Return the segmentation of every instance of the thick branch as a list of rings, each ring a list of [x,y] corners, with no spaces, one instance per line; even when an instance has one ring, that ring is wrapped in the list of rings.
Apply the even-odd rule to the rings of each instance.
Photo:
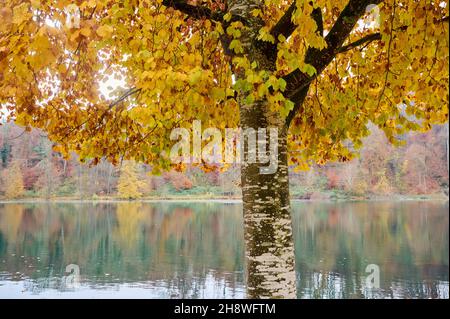
[[[379,4],[382,0],[366,0],[362,1],[354,0],[350,0],[338,18],[336,22],[325,39],[328,45],[327,51],[332,53],[343,44],[345,40],[352,30],[356,24],[359,19],[364,15],[367,6],[371,4]]]
[[[275,41],[278,41],[278,35],[282,35],[286,38],[288,38],[294,31],[297,26],[292,22],[292,16],[296,8],[296,1],[294,0],[293,2],[282,17],[280,19],[275,26],[274,25],[271,31],[271,35],[275,37]]]
[[[164,6],[173,8],[187,15],[192,18],[199,19],[204,18],[217,21],[223,21],[224,12],[218,11],[213,11],[207,7],[201,6],[192,5],[187,3],[187,0],[163,0],[162,3]]]
[[[300,94],[325,68],[334,58],[344,42],[356,24],[360,17],[364,15],[366,8],[369,4],[379,4],[382,0],[350,0],[343,10],[332,28],[325,38],[327,44],[326,48],[320,51],[313,48],[309,48],[305,57],[305,62],[312,65],[316,70],[316,75],[310,76],[297,69],[284,77],[287,83],[286,92],[287,98],[291,99],[296,105],[288,116],[286,124],[289,127],[290,121],[298,110],[302,101],[300,98],[304,94]]]
[[[292,17],[294,12],[296,8],[296,1],[293,2],[280,19],[275,26],[272,27],[271,34],[277,40],[279,35],[283,35],[286,39],[293,33],[297,26],[292,21]],[[318,26],[318,31],[323,35],[323,30],[322,13],[320,8],[313,9],[312,15]]]
[[[298,26],[292,22],[292,17],[296,8],[296,1],[294,1],[289,7],[284,14],[279,20],[272,28],[270,32],[276,41],[273,43],[266,42],[261,44],[261,47],[264,48],[264,51],[267,57],[275,64],[277,57],[278,46],[279,41],[278,37],[281,35],[287,38],[292,35],[292,34]],[[318,28],[317,31],[321,35],[323,35],[323,26],[322,13],[321,8],[317,8],[313,10],[312,15],[313,18],[316,22]]]

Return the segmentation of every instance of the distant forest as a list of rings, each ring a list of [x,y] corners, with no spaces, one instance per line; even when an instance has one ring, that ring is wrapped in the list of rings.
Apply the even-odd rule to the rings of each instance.
[[[12,123],[4,123],[0,128],[0,198],[12,199],[19,198],[45,198],[62,197],[92,199],[106,197],[128,198],[184,196],[195,197],[240,197],[240,178],[239,167],[233,167],[224,172],[206,172],[197,167],[190,167],[183,173],[175,171],[166,172],[159,176],[149,176],[151,168],[147,165],[126,161],[115,167],[105,160],[94,166],[79,162],[75,153],[68,161],[52,149],[52,144],[43,133],[37,130],[27,131]],[[294,198],[307,199],[324,199],[397,195],[423,195],[438,194],[448,196],[448,124],[441,126],[435,126],[427,133],[410,133],[401,138],[406,141],[406,146],[396,147],[390,145],[383,133],[375,127],[371,127],[372,134],[366,138],[359,158],[347,163],[329,163],[325,165],[314,165],[307,171],[290,173],[291,193]]]

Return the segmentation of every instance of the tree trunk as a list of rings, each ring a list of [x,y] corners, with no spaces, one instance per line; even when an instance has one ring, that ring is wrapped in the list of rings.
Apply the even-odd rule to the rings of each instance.
[[[267,167],[268,164],[262,164],[258,161],[250,164],[248,160],[249,146],[243,140],[241,178],[243,201],[244,224],[246,248],[246,269],[248,298],[296,298],[296,283],[294,247],[291,222],[287,156],[287,146],[286,133],[283,127],[281,119],[267,110],[267,104],[261,101],[251,105],[244,105],[240,107],[240,117],[241,127],[243,131],[250,128],[256,131],[260,128],[278,128],[278,144],[277,167],[275,174],[264,174],[260,173],[260,167]],[[265,143],[270,143],[268,135]]]
[[[259,100],[253,103],[247,103],[247,93],[240,91],[238,95],[238,102],[240,106],[240,127],[243,133],[241,141],[243,148],[241,152],[241,183],[243,199],[244,228],[246,247],[246,262],[247,298],[296,298],[296,288],[295,261],[290,209],[287,155],[287,133],[286,122],[278,112],[271,111],[266,100]],[[228,9],[233,18],[245,21],[246,27],[242,29],[239,39],[243,48],[243,56],[251,63],[256,62],[255,73],[262,70],[272,72],[276,70],[275,59],[277,51],[271,51],[264,42],[258,40],[259,29],[266,24],[262,19],[253,15],[253,9],[260,9],[263,4],[263,0],[228,0]],[[258,147],[258,152],[253,148],[249,149],[245,136],[246,130],[254,129],[258,143],[265,142],[265,146],[271,150],[268,146],[274,144],[278,146],[276,156],[271,161],[276,163],[274,169],[268,172],[263,169],[270,165],[261,160]],[[246,79],[245,72],[238,67],[234,70],[236,79]],[[278,134],[275,141],[271,140],[270,129],[276,129]],[[266,129],[265,139],[260,140],[258,129]],[[258,156],[256,161],[248,159],[256,156],[255,151]]]

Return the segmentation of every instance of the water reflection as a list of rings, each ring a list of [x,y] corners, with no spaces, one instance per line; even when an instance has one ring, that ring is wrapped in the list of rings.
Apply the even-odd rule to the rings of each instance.
[[[13,298],[32,297],[181,298],[245,298],[244,271],[244,247],[240,204],[210,203],[124,203],[109,203],[0,204],[0,296]],[[375,203],[308,203],[294,203],[293,221],[296,251],[299,298],[448,298],[448,203],[419,202]],[[367,264],[377,264],[380,268],[380,289],[368,289],[365,284]],[[66,267],[69,263],[80,266],[80,286],[67,285]]]
[[[147,292],[150,296],[200,298],[204,292],[217,297],[243,296],[243,250],[241,222],[238,206],[210,205],[199,205],[119,203],[115,204],[42,204],[29,205],[7,204],[0,207],[0,277],[3,285],[7,281],[23,281],[34,287],[24,287],[25,292],[44,292],[48,288],[63,290],[63,282],[58,279],[65,275],[65,267],[69,264],[79,264],[81,275],[81,283],[92,288],[116,290],[134,285],[155,290]],[[8,294],[7,287],[0,287],[0,295]]]
[[[355,203],[300,203],[294,207],[294,226],[299,289],[302,298],[448,298],[449,250],[449,232],[448,203],[418,202],[357,202]],[[380,289],[367,289],[365,279],[368,274],[365,269],[371,263],[380,267]]]

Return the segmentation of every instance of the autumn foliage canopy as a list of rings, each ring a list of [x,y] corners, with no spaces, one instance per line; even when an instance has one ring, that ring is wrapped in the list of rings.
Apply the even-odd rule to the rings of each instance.
[[[350,12],[349,5],[358,1],[300,0],[295,1],[277,0],[259,1],[248,17],[236,16],[228,11],[228,3],[224,0],[144,0],[104,1],[0,0],[0,96],[1,112],[23,126],[42,128],[56,144],[59,151],[67,155],[74,149],[83,160],[97,161],[104,156],[113,162],[133,158],[152,165],[155,170],[169,168],[170,132],[175,127],[190,127],[194,119],[201,120],[203,125],[221,128],[239,126],[239,103],[265,99],[286,121],[289,132],[290,163],[302,169],[309,161],[320,162],[350,159],[369,133],[367,126],[369,120],[383,130],[390,141],[396,143],[396,137],[409,130],[427,130],[435,123],[447,121],[449,80],[448,3],[441,1],[407,0],[372,1],[375,5],[357,9],[362,15]],[[249,30],[248,21],[263,25],[256,36],[261,46],[272,52],[276,68],[266,69],[247,52],[239,38]],[[121,83],[120,87],[109,88],[109,95],[102,93],[102,84],[113,77]],[[306,89],[307,95],[302,103],[297,102],[299,93]],[[237,99],[242,92],[246,92],[244,102]],[[78,10],[68,10],[73,3]],[[348,31],[344,40],[338,36]]]

